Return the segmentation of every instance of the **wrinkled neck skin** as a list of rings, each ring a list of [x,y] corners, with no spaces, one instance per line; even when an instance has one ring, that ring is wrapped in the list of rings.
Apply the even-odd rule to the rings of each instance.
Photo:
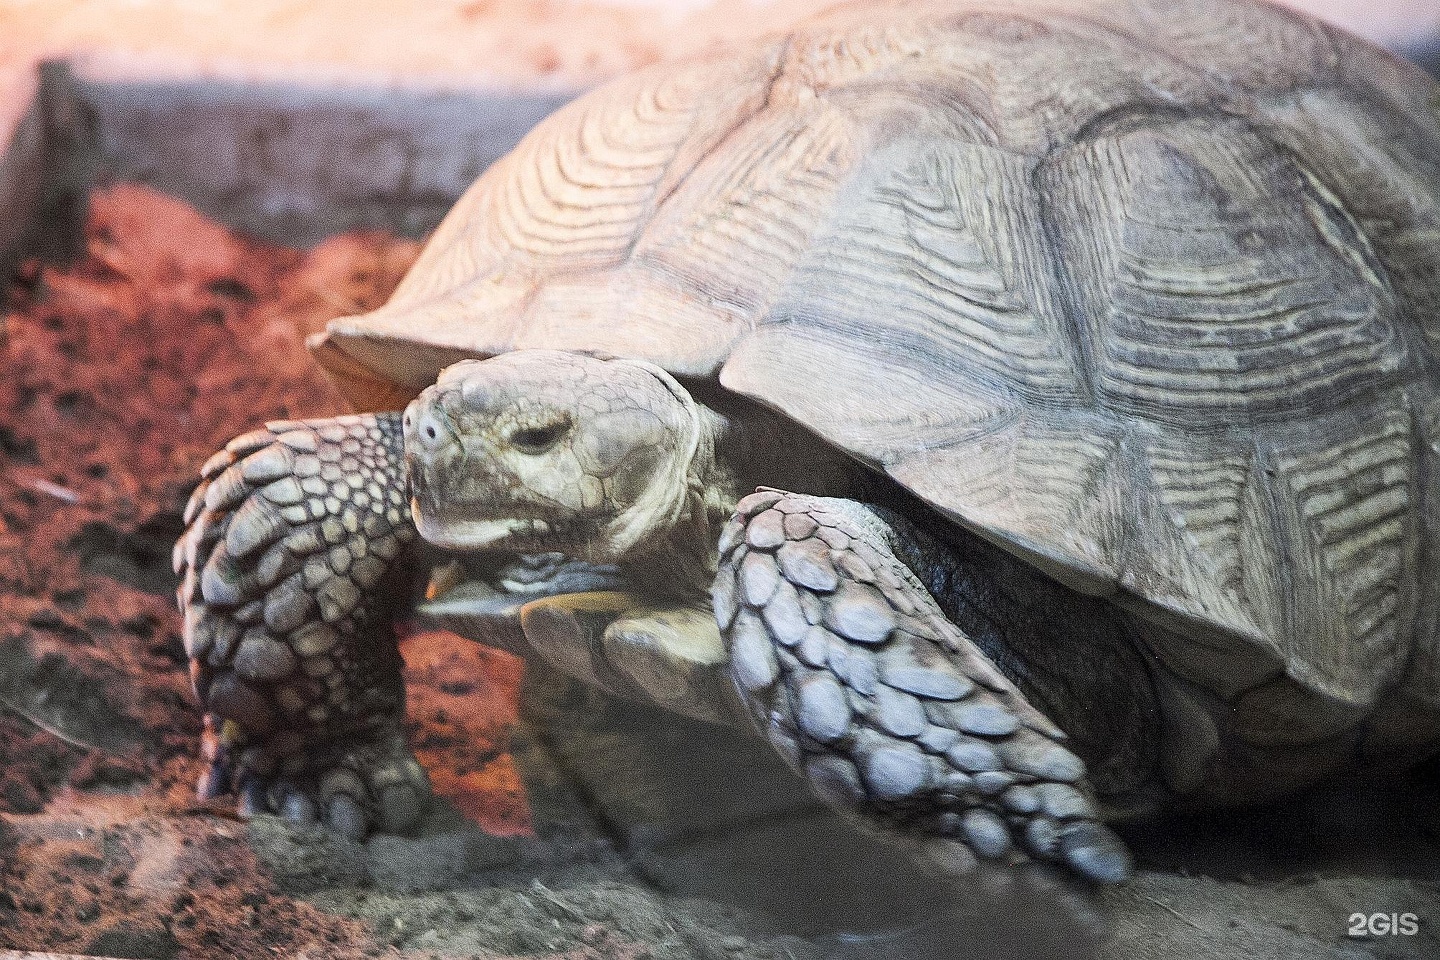
[[[785,418],[741,399],[717,391],[696,404],[701,417],[701,437],[687,477],[687,496],[674,524],[654,531],[619,563],[637,589],[647,596],[701,599],[705,603],[718,566],[718,543],[721,530],[732,517],[739,500],[763,485],[818,496],[842,497],[873,503],[886,496],[870,471]]]
[[[718,539],[723,525],[728,521],[742,495],[733,472],[719,454],[735,431],[730,420],[699,404],[700,434],[694,457],[685,476],[685,496],[673,523],[659,526],[629,550],[619,564],[627,579],[643,594],[661,599],[700,600],[707,597],[718,567]]]

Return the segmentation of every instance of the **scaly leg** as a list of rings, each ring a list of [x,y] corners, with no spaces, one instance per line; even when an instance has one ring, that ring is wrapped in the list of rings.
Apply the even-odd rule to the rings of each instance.
[[[405,741],[401,663],[391,622],[394,605],[404,596],[403,562],[416,535],[408,511],[399,413],[273,423],[236,439],[208,462],[184,516],[189,529],[176,545],[175,565],[183,580],[178,592],[194,688],[208,716],[204,748],[211,765],[198,787],[203,798],[235,791],[242,813],[272,811],[300,821],[319,819],[353,837],[375,830],[398,831],[416,822],[429,798],[428,781]]]
[[[743,500],[721,539],[721,565],[713,593],[716,615],[730,651],[732,676],[756,723],[775,747],[829,804],[897,834],[913,849],[950,870],[965,872],[982,859],[1012,864],[1031,859],[1060,863],[1094,881],[1117,882],[1129,875],[1130,861],[1121,841],[1098,819],[1081,760],[1064,745],[1065,734],[1033,707],[973,642],[942,614],[934,599],[887,545],[891,530],[874,512],[848,501],[763,491]]]

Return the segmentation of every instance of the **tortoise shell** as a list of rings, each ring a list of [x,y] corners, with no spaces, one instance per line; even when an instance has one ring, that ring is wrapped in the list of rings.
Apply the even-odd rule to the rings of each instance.
[[[1415,700],[1436,705],[1440,536],[1440,379],[1440,88],[1417,70],[1312,19],[1240,0],[1047,0],[1022,4],[958,0],[841,7],[749,52],[656,67],[607,85],[550,116],[464,195],[386,308],[334,322],[313,347],[360,407],[398,406],[453,360],[528,348],[591,350],[652,360],[676,374],[711,379],[776,410],[909,489],[951,518],[1082,592],[1106,596],[1158,626],[1155,653],[1178,672],[1231,695],[1284,671],[1303,688],[1355,707],[1369,704],[1408,674]]]

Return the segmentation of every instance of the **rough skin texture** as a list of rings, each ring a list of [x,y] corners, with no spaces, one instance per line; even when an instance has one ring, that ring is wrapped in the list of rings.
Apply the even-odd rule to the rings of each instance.
[[[1060,741],[1068,740],[946,615],[922,581],[888,546],[906,536],[857,501],[763,492],[738,502],[728,470],[710,470],[711,422],[681,386],[648,364],[543,351],[520,351],[451,367],[406,412],[407,457],[420,529],[426,539],[454,548],[549,548],[621,562],[638,592],[581,594],[538,600],[520,612],[521,625],[532,646],[553,663],[585,682],[672,707],[710,664],[724,665],[767,739],[828,803],[897,834],[951,871],[972,869],[979,858],[1013,865],[1031,858],[1063,864],[1092,880],[1115,882],[1129,875],[1128,855],[1100,819],[1082,760]],[[713,568],[711,616],[696,618],[647,609],[645,593],[665,581],[669,554],[690,556],[692,569]],[[686,503],[710,503],[730,521],[716,540],[686,523]],[[715,623],[724,637],[723,655],[711,660],[676,655],[708,648]],[[689,487],[710,491],[706,497],[687,496]],[[671,545],[658,563],[655,544]],[[593,480],[592,497],[578,495]]]
[[[375,826],[400,830],[416,820],[429,793],[424,773],[405,745],[402,730],[404,697],[393,627],[390,580],[404,575],[407,550],[415,535],[406,509],[399,417],[365,415],[323,420],[276,422],[234,440],[207,464],[185,514],[189,529],[176,546],[175,567],[184,577],[178,592],[195,690],[207,713],[205,751],[211,765],[200,788],[203,796],[235,790],[247,811],[279,811],[296,820],[321,818],[344,833],[361,837]]]
[[[481,361],[463,361],[446,369],[405,412],[407,459],[420,533],[429,542],[455,550],[499,549],[514,552],[558,551],[593,562],[612,562],[622,556],[657,555],[661,558],[647,574],[647,589],[702,593],[713,575],[713,558],[695,548],[694,543],[712,540],[726,509],[712,501],[725,492],[714,473],[709,419],[685,390],[658,366],[625,359],[602,359],[557,351],[529,350]],[[684,548],[667,551],[665,539],[679,525]]]
[[[1014,863],[1029,857],[1064,863],[1090,879],[1112,883],[1129,876],[1129,859],[1120,841],[1099,821],[1080,759],[1063,744],[1066,739],[941,611],[930,595],[886,547],[883,521],[854,502],[764,491],[745,498],[721,539],[721,570],[714,589],[715,612],[729,643],[732,673],[758,724],[772,744],[825,800],[949,848],[936,858],[965,871],[979,858]]]

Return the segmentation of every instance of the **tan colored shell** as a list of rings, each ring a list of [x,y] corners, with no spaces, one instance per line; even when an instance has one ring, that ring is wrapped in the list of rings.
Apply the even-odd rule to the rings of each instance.
[[[592,349],[650,359],[676,373],[707,377],[773,407],[894,478],[957,520],[1087,593],[1104,594],[1184,638],[1155,650],[1175,670],[1231,697],[1284,671],[1342,705],[1365,706],[1408,674],[1413,699],[1435,708],[1440,539],[1440,407],[1436,394],[1440,320],[1440,90],[1417,71],[1319,23],[1257,3],[1188,0],[957,2],[843,7],[750,54],[655,68],[600,89],[551,117],[465,195],[387,308],[334,323],[318,349],[361,403],[393,405],[426,385],[449,360],[531,347]]]

